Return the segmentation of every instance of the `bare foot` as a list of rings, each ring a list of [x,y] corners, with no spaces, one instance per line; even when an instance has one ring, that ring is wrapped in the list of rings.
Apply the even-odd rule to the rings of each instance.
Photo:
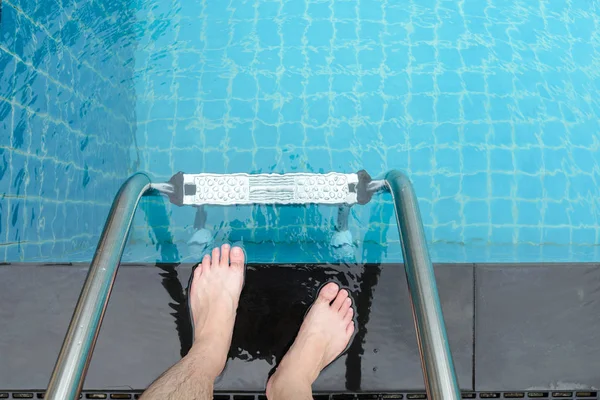
[[[190,292],[190,301],[194,326],[194,341],[191,351],[201,357],[209,375],[217,377],[224,368],[231,341],[238,303],[244,280],[244,253],[240,247],[231,248],[226,244],[219,248],[213,249],[212,256],[205,255],[201,263],[195,269]]]
[[[352,302],[347,291],[334,283],[329,283],[320,290],[318,297],[307,314],[296,338],[293,344],[282,360],[279,366],[267,384],[267,398],[285,398],[281,393],[293,386],[300,384],[311,386],[317,378],[322,369],[332,362],[347,346],[355,328],[353,318],[354,311],[352,307]]]

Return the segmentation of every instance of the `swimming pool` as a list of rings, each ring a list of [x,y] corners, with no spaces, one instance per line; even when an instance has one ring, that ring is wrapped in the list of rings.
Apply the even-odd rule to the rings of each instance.
[[[376,1],[372,0],[199,2],[190,0],[95,2],[3,0],[0,39],[0,257],[8,261],[73,261],[90,259],[112,199],[122,181],[134,171],[146,170],[159,182],[178,172],[353,172],[364,168],[374,177],[392,168],[406,170],[415,186],[434,262],[599,260],[599,163],[600,17],[595,3],[564,1]],[[326,208],[240,207],[208,210],[208,223],[218,239],[243,240],[253,261],[319,261],[332,259],[328,244],[336,211]],[[173,261],[190,258],[186,243],[193,232],[194,209],[172,207],[159,199],[143,200],[124,258],[130,261]],[[354,207],[350,225],[359,262],[400,260],[401,254],[390,198],[385,196],[364,207]]]

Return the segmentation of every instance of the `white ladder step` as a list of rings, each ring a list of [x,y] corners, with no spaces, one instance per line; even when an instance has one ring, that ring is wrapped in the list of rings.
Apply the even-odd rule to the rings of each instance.
[[[275,174],[247,174],[243,173],[229,174],[213,174],[209,173],[193,174],[177,173],[169,182],[172,187],[171,202],[180,205],[234,205],[257,204],[353,204],[357,203],[357,187],[359,180],[358,174],[346,174],[333,172],[325,174],[303,173]]]

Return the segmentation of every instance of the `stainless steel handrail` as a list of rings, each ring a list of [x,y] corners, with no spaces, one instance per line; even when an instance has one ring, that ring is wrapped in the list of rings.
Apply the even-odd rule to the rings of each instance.
[[[153,185],[145,174],[135,174],[124,183],[114,201],[67,332],[46,393],[46,399],[53,400],[78,399],[90,361],[136,208],[141,197],[151,189],[164,190],[167,186]],[[435,278],[427,247],[417,201],[412,185],[406,175],[397,171],[389,171],[385,177],[385,181],[374,181],[369,188],[374,193],[385,185],[390,189],[396,211],[407,278],[426,388],[430,400],[457,400],[461,398],[447,336]]]
[[[151,187],[151,180],[144,174],[135,174],[123,184],[113,203],[72,318],[46,392],[45,398],[49,400],[66,400],[79,398],[79,396],[110,295],[134,215],[140,199]]]
[[[411,298],[412,307],[426,390],[429,399],[436,400],[460,400],[461,396],[448,340],[433,268],[430,259],[419,209],[414,190],[410,181],[406,175],[398,171],[391,171],[386,174],[385,179],[393,198],[399,229],[405,269]]]

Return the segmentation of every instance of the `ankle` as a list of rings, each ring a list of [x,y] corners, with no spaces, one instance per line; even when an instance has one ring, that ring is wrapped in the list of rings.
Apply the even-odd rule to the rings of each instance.
[[[223,354],[214,350],[215,348],[209,343],[199,340],[195,340],[192,347],[186,356],[194,366],[195,371],[200,375],[212,381],[213,381],[220,375],[224,368],[227,360],[227,354]]]
[[[299,374],[293,371],[289,371],[285,369],[278,368],[278,369],[270,378],[267,386],[266,395],[269,400],[286,399],[291,398],[290,393],[292,393],[296,396],[301,393],[311,393],[313,380],[309,377],[303,374]]]

